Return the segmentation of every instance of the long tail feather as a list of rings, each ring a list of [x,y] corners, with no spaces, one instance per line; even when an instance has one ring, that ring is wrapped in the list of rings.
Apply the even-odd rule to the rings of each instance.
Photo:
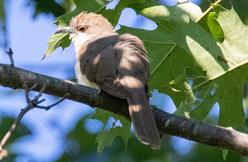
[[[142,143],[149,145],[154,149],[160,149],[161,144],[160,139],[159,133],[157,127],[151,110],[149,104],[147,96],[144,89],[144,91],[134,91],[131,98],[128,99],[129,108],[129,112],[134,126],[136,135]]]

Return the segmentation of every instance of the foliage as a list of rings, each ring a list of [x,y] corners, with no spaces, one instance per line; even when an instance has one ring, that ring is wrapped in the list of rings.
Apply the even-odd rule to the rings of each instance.
[[[246,39],[248,35],[248,0],[223,0],[221,4],[213,6],[213,10],[199,21],[195,22],[202,14],[199,7],[190,3],[186,3],[171,7],[164,6],[153,0],[121,0],[114,10],[106,10],[107,0],[74,0],[76,9],[61,16],[60,15],[71,9],[73,5],[72,1],[64,1],[60,4],[55,1],[46,1],[30,0],[26,2],[35,8],[34,17],[41,13],[52,14],[58,17],[56,21],[58,27],[68,25],[71,18],[82,11],[94,12],[99,13],[106,17],[113,25],[117,24],[121,13],[124,8],[129,7],[135,10],[137,14],[143,15],[156,23],[157,27],[155,30],[149,31],[122,26],[118,32],[121,34],[127,32],[139,36],[144,42],[149,54],[151,70],[151,75],[149,83],[150,90],[157,89],[162,93],[165,93],[171,97],[177,108],[176,114],[203,120],[206,119],[214,104],[218,103],[220,109],[219,118],[219,124],[224,126],[241,127],[245,127],[245,116],[243,104],[243,89],[248,80],[247,75],[248,68],[247,61],[248,46]],[[166,161],[223,161],[220,150],[201,145],[194,145],[192,151],[187,156],[181,155],[168,143],[169,139],[164,139],[164,146],[169,147],[157,152],[151,150],[138,142],[132,137],[128,140],[130,133],[130,123],[124,119],[114,114],[97,109],[92,118],[96,118],[104,123],[104,127],[98,135],[93,135],[87,132],[82,126],[86,119],[84,118],[79,121],[74,129],[66,136],[65,152],[58,161],[96,161],[100,159],[103,161]],[[59,47],[65,48],[71,45],[67,35],[57,34],[50,37],[47,51],[45,53],[46,57]],[[246,161],[248,160],[234,153],[227,154],[227,161]],[[114,121],[111,128],[107,124],[111,115],[115,120],[122,124],[118,125]],[[0,20],[4,19],[3,6],[3,1],[0,0]],[[8,124],[4,124],[0,123],[2,129],[2,125],[8,129]],[[17,137],[27,135],[25,134],[17,134]],[[206,10],[206,1],[203,7]],[[98,151],[102,153],[97,157]]]
[[[103,152],[102,151],[100,155],[96,149],[98,143],[94,143],[94,141],[97,137],[93,134],[90,134],[87,130],[82,127],[87,118],[82,118],[68,135],[67,138],[68,139],[65,144],[67,149],[63,155],[59,158],[58,162],[73,161],[93,161],[112,162],[119,161],[117,162],[136,161],[144,161],[150,159],[156,159],[154,160],[164,159],[165,151],[156,151],[152,150],[139,142],[133,137],[130,138],[129,143],[130,144],[126,146],[126,150],[123,146],[121,138],[115,138],[112,143],[111,147],[106,147]],[[104,121],[108,121],[108,117],[103,116],[101,117],[105,117]],[[96,118],[95,114],[92,118]],[[99,112],[100,114],[105,112]]]
[[[120,136],[127,147],[128,141],[128,139],[130,135],[130,122],[128,121],[123,117],[100,109],[96,109],[96,111],[92,118],[94,119],[94,118],[99,120],[105,123],[104,129],[98,134],[96,139],[96,143],[98,143],[98,147],[97,148],[98,152],[102,152],[106,146],[111,145],[115,137]],[[111,124],[110,128],[108,128],[107,124],[110,116],[114,118],[114,120]]]
[[[178,152],[175,148],[177,147],[182,150],[187,149],[185,146],[175,146],[175,144],[169,142],[170,138],[164,136],[162,139],[163,142],[162,149],[159,151],[152,150],[148,147],[142,144],[133,136],[130,137],[127,147],[123,147],[122,140],[119,138],[115,138],[112,143],[111,147],[106,147],[103,152],[99,154],[96,149],[97,145],[94,141],[96,138],[96,134],[90,134],[83,126],[87,118],[82,118],[68,135],[65,144],[67,146],[65,152],[56,162],[81,161],[86,161],[117,162],[146,162],[148,161],[163,162],[167,161],[172,162],[200,162],[198,161],[207,162],[211,161],[218,162],[235,162],[233,161],[242,162],[240,161],[247,162],[247,158],[243,157],[238,154],[233,152],[229,152],[225,161],[221,155],[221,150],[208,146],[200,144],[198,145],[193,145],[192,151],[187,154],[183,154]]]
[[[248,29],[246,25],[247,19],[244,13],[244,6],[248,7],[247,2],[244,0],[234,3],[231,7],[224,3],[223,6],[217,5],[213,6],[214,10],[198,23],[194,21],[200,16],[199,9],[194,5],[181,4],[173,7],[168,7],[161,5],[157,2],[151,0],[143,1],[127,1],[121,0],[115,9],[109,11],[104,8],[104,1],[75,1],[77,9],[65,15],[58,18],[58,24],[62,23],[67,24],[72,16],[76,15],[83,10],[90,11],[94,11],[107,17],[112,24],[115,25],[122,9],[128,6],[132,8],[139,14],[143,15],[157,23],[157,28],[152,31],[131,28],[123,26],[118,32],[123,33],[127,32],[139,36],[144,42],[149,53],[151,65],[151,76],[149,84],[151,89],[157,89],[161,92],[170,95],[177,107],[177,114],[194,117],[200,119],[205,119],[216,101],[220,107],[219,124],[233,127],[244,126],[245,118],[244,109],[242,104],[243,92],[243,87],[247,81],[247,56],[248,50],[246,40],[245,40],[248,35]]]
[[[33,0],[28,0],[24,3],[29,7],[32,7],[34,12],[33,11],[33,16],[34,18],[41,14],[50,14],[56,17],[57,17],[64,14],[66,12],[70,11],[70,10],[73,5],[73,1],[71,0],[63,0],[59,3],[58,1],[54,0],[47,1]]]
[[[59,47],[62,47],[63,50],[65,46],[66,47],[70,45],[69,36],[68,34],[63,34],[59,33],[61,34],[55,34],[50,37],[48,43],[49,48],[46,51],[44,55],[44,57],[47,57],[48,56]]]
[[[215,100],[210,103],[218,102],[220,109],[220,116],[219,121],[221,125],[228,126],[239,126],[244,124],[245,118],[242,103],[242,92],[243,86],[246,81],[245,68],[247,58],[246,53],[245,41],[241,39],[246,35],[246,26],[240,20],[234,9],[217,11],[218,16],[217,21],[220,25],[226,38],[223,42],[219,42],[199,25],[192,22],[184,23],[177,21],[166,21],[165,18],[156,16],[152,10],[144,13],[144,9],[139,11],[158,23],[162,21],[163,23],[159,24],[157,29],[151,32],[143,31],[137,31],[137,29],[122,29],[126,32],[133,33],[137,35],[147,42],[155,44],[157,42],[172,43],[171,48],[180,48],[179,50],[175,49],[170,50],[169,54],[158,56],[158,48],[154,49],[155,51],[150,51],[152,64],[154,64],[151,77],[150,86],[170,95],[178,107],[179,111],[186,113],[201,113],[202,108],[199,109],[199,106],[212,98]],[[161,58],[162,62],[154,62],[157,56]],[[160,8],[153,7],[157,12]],[[237,27],[240,32],[236,33]],[[174,26],[170,29],[168,26]],[[213,24],[207,24],[210,26]],[[150,49],[148,45],[148,51]]]

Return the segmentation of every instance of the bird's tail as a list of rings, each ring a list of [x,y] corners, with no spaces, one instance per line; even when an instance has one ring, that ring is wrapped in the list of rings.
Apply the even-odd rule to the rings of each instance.
[[[128,98],[129,110],[130,115],[132,120],[136,135],[140,141],[144,144],[149,145],[154,149],[155,149],[159,150],[161,145],[159,133],[154,119],[153,114],[150,108],[148,98],[145,92],[145,90],[135,90],[130,98]]]

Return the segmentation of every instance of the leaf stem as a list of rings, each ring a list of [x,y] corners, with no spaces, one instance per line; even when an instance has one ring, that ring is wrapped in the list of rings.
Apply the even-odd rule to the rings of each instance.
[[[151,74],[152,76],[153,74],[165,60],[174,49],[175,49],[176,45],[177,44],[173,44],[173,45],[170,50],[169,49],[167,56],[166,54],[164,58],[163,56],[163,58],[152,71]]]
[[[204,17],[212,10],[215,5],[219,4],[222,0],[217,0],[217,1],[210,5],[210,6],[200,17],[196,20],[196,24],[198,22]]]

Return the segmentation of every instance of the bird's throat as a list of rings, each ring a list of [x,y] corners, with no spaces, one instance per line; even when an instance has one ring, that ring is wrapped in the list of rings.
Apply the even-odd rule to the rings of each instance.
[[[89,39],[92,39],[92,35],[91,35],[87,33],[78,33],[73,39],[74,44],[76,53],[78,54],[81,47],[87,43],[87,42],[91,40]]]

